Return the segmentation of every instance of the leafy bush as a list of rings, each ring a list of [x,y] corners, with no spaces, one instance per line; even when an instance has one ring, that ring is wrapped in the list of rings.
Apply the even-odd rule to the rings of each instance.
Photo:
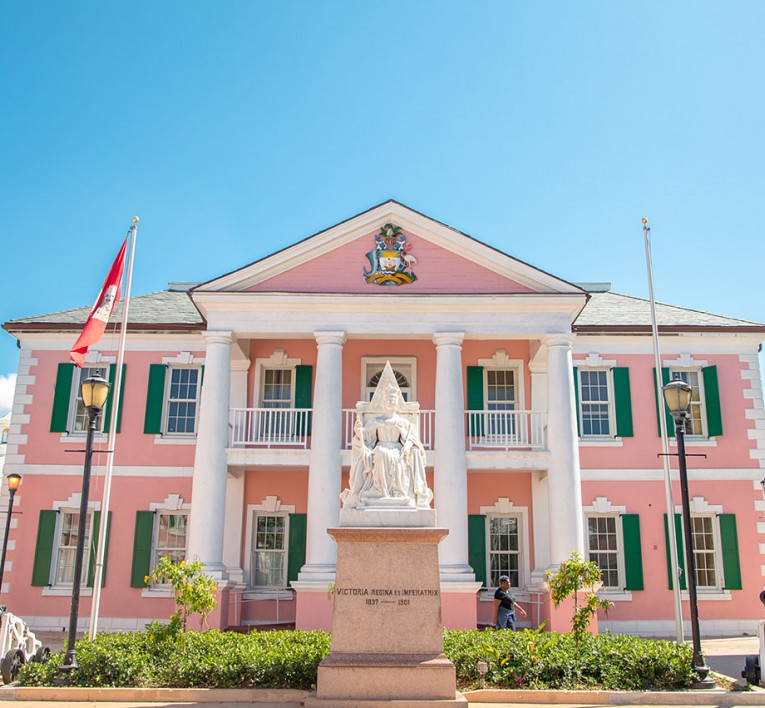
[[[78,668],[71,672],[72,686],[267,688],[310,689],[316,682],[318,664],[329,652],[329,634],[319,631],[264,631],[245,635],[232,632],[181,632],[179,627],[153,623],[142,633],[99,634],[93,642],[85,639],[76,642]],[[530,630],[511,632],[445,630],[443,651],[456,665],[458,686],[467,688],[479,685],[478,660],[488,662],[487,685],[499,688],[538,689],[676,690],[690,687],[693,678],[691,646],[677,647],[676,643],[623,636],[583,634],[577,641],[572,633],[560,634]],[[64,653],[57,654],[46,664],[31,664],[23,667],[19,675],[20,686],[52,686]]]
[[[688,644],[678,647],[674,642],[644,639],[623,635],[564,634],[527,630],[517,632],[501,631],[456,631],[446,630],[444,634],[444,652],[456,665],[458,684],[465,687],[478,685],[480,677],[477,670],[478,660],[486,661],[489,669],[485,677],[486,685],[501,688],[536,689],[579,689],[598,688],[608,690],[677,690],[690,687],[694,677],[692,666],[692,648]]]
[[[217,591],[216,583],[212,577],[204,573],[204,564],[199,561],[188,562],[184,560],[176,563],[168,556],[164,556],[151,573],[144,580],[151,586],[170,584],[177,611],[171,616],[171,623],[178,623],[185,632],[189,618],[193,614],[200,614],[200,629],[204,628],[208,614],[216,609],[218,605],[216,597]]]

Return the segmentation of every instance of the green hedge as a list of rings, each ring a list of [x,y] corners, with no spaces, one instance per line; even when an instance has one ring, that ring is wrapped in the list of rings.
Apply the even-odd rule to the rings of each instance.
[[[213,631],[180,633],[155,624],[142,633],[100,634],[93,642],[84,639],[77,642],[77,668],[70,673],[73,686],[112,687],[310,688],[315,684],[318,664],[329,652],[330,635],[320,631],[268,631],[243,634]],[[675,643],[624,636],[586,635],[577,643],[571,635],[532,631],[444,631],[444,652],[456,665],[458,686],[465,688],[478,686],[477,662],[482,659],[489,664],[486,685],[500,688],[553,689],[598,688],[613,690],[676,690],[689,687],[693,678],[690,646],[677,647]],[[21,686],[53,685],[63,654],[59,652],[45,665],[31,664],[22,668],[18,680]]]

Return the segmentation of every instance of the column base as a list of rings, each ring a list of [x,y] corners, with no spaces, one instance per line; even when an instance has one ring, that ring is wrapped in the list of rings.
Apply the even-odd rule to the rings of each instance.
[[[306,564],[301,569],[298,575],[298,582],[321,583],[331,583],[335,581],[336,569],[336,564]]]

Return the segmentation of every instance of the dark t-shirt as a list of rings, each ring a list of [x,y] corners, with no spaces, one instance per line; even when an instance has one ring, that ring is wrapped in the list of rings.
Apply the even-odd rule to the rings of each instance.
[[[504,590],[500,586],[496,591],[494,595],[494,600],[500,600],[500,606],[505,608],[511,611],[514,610],[514,599],[513,595],[508,592]]]

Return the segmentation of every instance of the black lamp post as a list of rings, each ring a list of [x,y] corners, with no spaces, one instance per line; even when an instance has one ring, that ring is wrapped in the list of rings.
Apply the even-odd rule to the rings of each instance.
[[[110,386],[109,382],[99,376],[89,378],[82,382],[81,388],[83,405],[88,415],[88,424],[78,529],[71,603],[67,649],[60,670],[64,672],[68,672],[77,667],[75,651],[76,631],[77,627],[86,526],[93,445],[94,436],[97,428],[96,421],[105,404],[109,391]]]
[[[11,473],[7,477],[9,492],[9,502],[4,539],[2,549],[2,555],[0,559],[0,593],[2,593],[2,583],[6,558],[8,540],[11,523],[12,512],[15,494],[20,484],[22,477],[15,473]]]
[[[682,515],[684,535],[686,577],[690,604],[690,613],[693,647],[693,666],[700,679],[693,687],[697,688],[710,688],[716,685],[714,680],[709,675],[710,668],[706,665],[701,648],[697,596],[696,569],[693,545],[684,436],[685,432],[685,420],[688,415],[692,394],[692,387],[682,380],[675,380],[663,386],[663,396],[667,407],[674,420],[678,452],[678,462],[681,491]],[[670,523],[670,534],[674,524]]]

